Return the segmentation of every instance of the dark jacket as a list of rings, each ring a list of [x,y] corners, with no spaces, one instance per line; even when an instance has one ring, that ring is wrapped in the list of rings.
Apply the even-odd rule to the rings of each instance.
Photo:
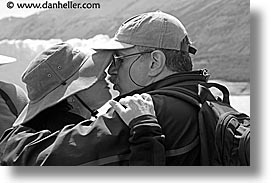
[[[175,74],[142,89],[131,92],[128,95],[132,95],[136,93],[150,93],[152,97],[154,104],[158,122],[151,116],[144,116],[130,123],[130,129],[112,109],[104,115],[100,116],[93,122],[88,120],[81,122],[76,125],[67,125],[62,130],[52,133],[47,130],[35,131],[30,128],[19,126],[5,133],[4,137],[0,141],[1,160],[3,165],[200,165],[200,147],[198,141],[198,109],[193,106],[187,101],[181,99],[182,91],[175,88],[185,88],[195,94],[198,92],[195,83],[206,82],[206,77],[200,72],[191,72],[189,73],[181,73]],[[126,96],[124,95],[117,98],[116,100]]]

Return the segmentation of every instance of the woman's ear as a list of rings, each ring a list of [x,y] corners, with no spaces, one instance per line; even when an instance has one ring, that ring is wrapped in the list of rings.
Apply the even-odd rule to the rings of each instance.
[[[156,50],[151,53],[151,62],[150,62],[148,75],[151,76],[156,76],[160,74],[163,70],[165,66],[166,59],[165,55],[162,51],[158,50]]]

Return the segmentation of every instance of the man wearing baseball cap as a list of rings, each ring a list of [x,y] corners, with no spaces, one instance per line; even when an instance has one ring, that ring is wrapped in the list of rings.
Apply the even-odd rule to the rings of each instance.
[[[165,165],[200,165],[200,150],[198,124],[198,110],[188,102],[180,98],[186,90],[194,94],[198,93],[197,84],[207,81],[208,75],[202,71],[192,71],[192,61],[189,54],[195,54],[196,50],[192,45],[184,26],[176,17],[160,11],[156,11],[134,16],[124,22],[120,27],[114,37],[109,41],[108,45],[98,45],[93,49],[115,50],[113,62],[109,68],[110,80],[114,85],[114,88],[120,92],[120,96],[116,100],[138,93],[147,93],[151,94],[153,100],[157,118],[165,137],[165,141],[164,145],[165,151],[166,161]]]
[[[185,97],[181,97],[187,92],[195,97],[198,92],[198,84],[207,82],[208,76],[203,70],[192,71],[192,62],[189,54],[195,54],[196,50],[191,44],[186,30],[182,23],[174,16],[159,11],[141,14],[131,17],[122,24],[113,38],[108,43],[93,46],[94,50],[109,50],[115,53],[111,64],[108,70],[110,76],[110,80],[114,85],[114,89],[120,91],[120,96],[109,103],[117,113],[112,113],[111,109],[106,115],[100,116],[86,132],[74,130],[64,133],[62,139],[58,139],[58,145],[52,148],[56,150],[50,154],[44,165],[52,165],[56,162],[65,162],[71,156],[64,154],[56,157],[57,152],[61,152],[68,143],[63,139],[79,139],[84,132],[85,137],[78,141],[96,151],[97,157],[82,149],[79,153],[89,154],[89,159],[84,165],[189,165],[200,165],[200,146],[198,120],[198,109],[187,101]],[[153,119],[142,120],[142,123],[134,120],[124,126],[122,119],[125,119],[124,111],[134,106],[131,96],[146,93],[151,94],[158,123]],[[105,131],[101,126],[106,126],[109,134],[108,141],[103,140],[102,132]],[[95,128],[101,132],[96,139],[92,138]],[[100,156],[107,153],[108,151],[108,156]],[[126,133],[129,131],[128,126],[130,127],[130,134]],[[139,101],[137,95],[135,101]],[[126,109],[119,104],[120,102]]]

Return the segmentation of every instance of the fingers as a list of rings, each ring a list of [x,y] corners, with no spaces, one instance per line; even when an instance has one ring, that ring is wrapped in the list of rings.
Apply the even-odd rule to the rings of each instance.
[[[140,94],[136,94],[132,96],[128,96],[124,98],[120,99],[120,101],[118,102],[112,100],[109,102],[110,104],[119,115],[126,124],[129,125],[130,121],[140,116],[145,115],[155,115],[155,113],[153,101],[150,95],[148,94],[144,94],[138,95]]]
[[[144,94],[136,94],[132,96],[128,96],[124,98],[120,99],[119,103],[120,103],[125,106],[128,107],[135,107],[137,105],[143,105],[144,101],[145,103],[147,102],[152,103],[153,101],[150,95],[146,93],[142,93]]]
[[[133,97],[137,100],[142,100],[143,99],[141,95],[137,94],[133,95]]]
[[[124,113],[125,113],[126,110],[120,103],[113,100],[110,100],[109,103],[120,116]]]
[[[129,107],[129,103],[131,99],[131,97],[129,96],[126,97],[119,100],[119,103],[127,108]]]
[[[147,106],[149,106],[149,110],[151,114],[156,115],[155,113],[154,104],[152,98],[149,94],[145,93],[142,93],[141,96],[149,105]]]
[[[143,99],[139,96],[135,95],[133,96],[128,96],[124,98],[120,99],[119,103],[125,106],[126,108],[137,109],[137,105],[141,105],[142,101],[139,101]]]
[[[153,101],[152,100],[152,99],[150,95],[146,93],[142,93],[140,96],[145,100],[149,102]]]

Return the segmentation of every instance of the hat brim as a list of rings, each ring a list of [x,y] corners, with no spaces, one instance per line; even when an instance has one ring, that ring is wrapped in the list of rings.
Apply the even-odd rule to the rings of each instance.
[[[16,58],[10,57],[8,56],[0,55],[0,65],[5,64],[12,63],[16,61]]]
[[[72,95],[83,90],[87,89],[91,87],[95,84],[109,64],[112,56],[112,52],[98,52],[88,57],[88,59],[83,65],[78,72],[75,73],[70,79],[66,81],[67,85],[60,85],[59,87],[52,91],[39,101],[34,102],[30,101],[23,110],[18,117],[12,126],[16,126],[24,124],[30,120],[42,111],[58,103]]]
[[[117,40],[114,39],[116,38],[113,38],[109,39],[109,40],[105,42],[97,43],[91,47],[93,48],[91,49],[98,50],[117,50],[126,49],[134,47],[134,45],[129,44],[117,41]]]

